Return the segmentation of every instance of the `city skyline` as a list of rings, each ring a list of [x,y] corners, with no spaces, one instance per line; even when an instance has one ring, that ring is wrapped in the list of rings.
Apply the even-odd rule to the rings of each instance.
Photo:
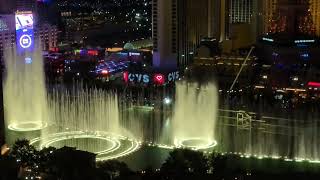
[[[320,60],[320,0],[24,0],[0,1],[0,180],[40,179],[55,180],[111,180],[152,179],[156,180],[205,179],[317,179],[320,175]]]

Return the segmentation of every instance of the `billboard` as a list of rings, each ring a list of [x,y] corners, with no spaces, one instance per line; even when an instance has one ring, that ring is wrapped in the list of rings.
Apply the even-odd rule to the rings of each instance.
[[[15,15],[16,31],[16,39],[17,49],[18,53],[22,53],[33,50],[34,42],[34,34],[33,27],[34,23],[33,18],[33,14],[30,12],[22,13],[20,12]]]

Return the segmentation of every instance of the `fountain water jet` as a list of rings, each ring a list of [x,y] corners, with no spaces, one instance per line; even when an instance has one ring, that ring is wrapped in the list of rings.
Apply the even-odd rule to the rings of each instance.
[[[140,144],[126,129],[122,128],[119,122],[119,112],[117,92],[100,90],[95,88],[84,88],[80,85],[74,87],[71,89],[55,89],[47,96],[49,112],[48,128],[42,130],[41,137],[37,138],[31,140],[31,144],[35,145],[40,149],[51,146],[58,148],[65,147],[63,146],[75,147],[80,150],[91,152],[97,154],[97,160],[105,160],[112,159],[127,155],[138,149]]]
[[[5,121],[7,128],[13,131],[35,131],[43,129],[47,126],[47,116],[46,93],[43,66],[42,51],[38,49],[31,53],[28,52],[24,55],[17,55],[15,49],[6,49],[5,53],[6,76],[4,84],[4,89]],[[27,57],[33,61],[26,64],[25,60]]]
[[[140,144],[124,129],[119,126],[119,117],[118,98],[115,92],[111,92],[95,89],[83,88],[80,86],[75,86],[71,91],[66,89],[55,89],[47,94],[45,85],[42,55],[41,50],[37,49],[32,53],[27,53],[22,56],[17,56],[15,50],[7,50],[5,54],[6,70],[6,77],[4,85],[4,97],[6,125],[10,131],[8,137],[13,138],[9,142],[14,142],[18,138],[24,138],[31,139],[31,143],[40,148],[46,147],[51,145],[58,148],[65,146],[75,147],[81,150],[98,153],[97,159],[102,160],[111,159],[126,155],[139,148]],[[25,61],[25,57],[31,57],[32,63]]]
[[[85,131],[89,132],[98,131],[106,131],[116,133],[122,133],[120,128],[119,121],[118,99],[116,93],[95,89],[83,88],[80,86],[74,86],[71,90],[65,89],[55,89],[52,93],[48,95],[49,118],[49,123],[55,127],[50,129],[49,127],[50,133],[55,133],[73,130],[78,131]]]
[[[204,85],[197,84],[197,83],[180,82],[176,84],[176,94],[174,110],[173,121],[173,132],[174,142],[175,146],[180,147],[193,149],[197,150],[202,149],[206,149],[211,148],[216,145],[214,138],[214,130],[216,122],[217,113],[218,107],[218,93],[217,89],[215,85],[211,83]]]

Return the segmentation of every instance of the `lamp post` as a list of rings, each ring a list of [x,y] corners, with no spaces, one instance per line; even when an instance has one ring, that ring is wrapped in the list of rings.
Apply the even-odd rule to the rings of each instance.
[[[246,65],[246,63],[250,57],[251,54],[255,47],[252,46],[245,60],[241,66],[240,70],[238,71],[237,75],[232,84],[229,90],[230,91],[232,91],[234,86],[237,82],[240,75],[243,69]]]

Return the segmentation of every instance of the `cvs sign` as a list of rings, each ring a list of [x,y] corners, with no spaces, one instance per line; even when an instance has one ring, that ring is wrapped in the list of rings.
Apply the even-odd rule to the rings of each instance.
[[[179,80],[180,76],[179,71],[175,71],[177,72],[172,72],[168,74],[168,79],[167,77],[168,81],[169,82],[173,82]]]
[[[125,82],[132,82],[143,83],[148,84],[150,81],[150,76],[146,74],[133,73],[125,72],[124,73],[124,78]]]

